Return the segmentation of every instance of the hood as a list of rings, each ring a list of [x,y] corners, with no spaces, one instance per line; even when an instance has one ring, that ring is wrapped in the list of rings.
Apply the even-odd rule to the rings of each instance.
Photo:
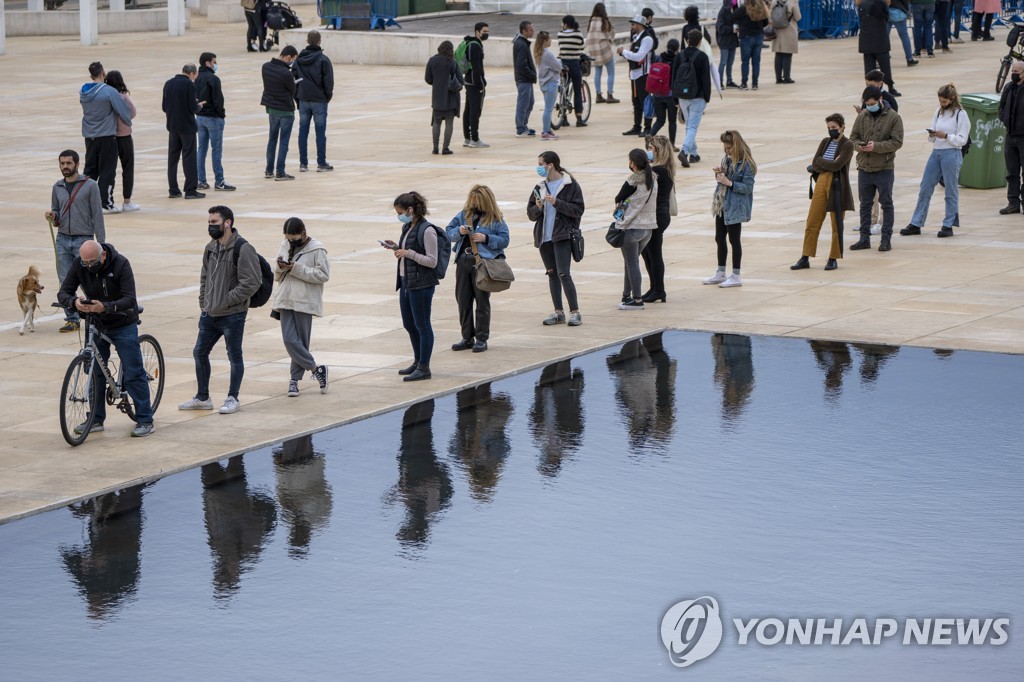
[[[80,101],[83,103],[87,103],[96,99],[103,88],[108,86],[102,83],[90,82],[83,85],[80,92]]]
[[[323,53],[321,46],[306,46],[300,53],[297,59],[298,62],[303,65],[311,65],[316,62]]]
[[[112,244],[106,243],[102,243],[101,246],[106,255],[106,259],[100,273],[105,273],[109,271],[115,259],[118,255],[118,253]]]
[[[302,247],[298,254],[309,253],[318,250],[327,250],[323,243],[316,239],[311,237],[307,243],[307,244]]]
[[[639,187],[640,184],[644,182],[645,178],[645,174],[641,171],[632,172],[627,181],[627,183],[635,187]]]
[[[469,42],[474,42],[478,43],[482,45],[481,41],[474,35],[468,35],[464,37],[464,41]]]

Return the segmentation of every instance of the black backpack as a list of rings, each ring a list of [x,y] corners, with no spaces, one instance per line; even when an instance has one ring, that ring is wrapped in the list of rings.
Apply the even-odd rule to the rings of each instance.
[[[249,308],[256,308],[261,307],[267,303],[271,297],[274,280],[274,275],[271,267],[264,257],[257,252],[253,246],[259,262],[261,274],[261,284],[259,288],[251,297],[249,303]],[[249,242],[243,238],[238,236],[233,251],[233,263],[235,267],[237,276],[238,261],[241,248]],[[207,250],[206,254],[211,253]]]
[[[972,145],[972,140],[969,133],[968,134],[967,139],[961,150],[962,157],[965,157],[969,152]],[[962,110],[958,110],[956,116],[958,117]]]
[[[679,99],[692,99],[696,98],[698,90],[698,80],[695,66],[691,60],[685,57],[685,53],[680,53],[672,74],[672,95]]]

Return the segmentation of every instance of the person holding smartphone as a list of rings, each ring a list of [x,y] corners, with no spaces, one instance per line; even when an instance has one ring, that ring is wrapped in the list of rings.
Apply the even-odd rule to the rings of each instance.
[[[882,214],[881,242],[877,250],[884,252],[891,251],[891,240],[894,222],[894,209],[892,193],[894,182],[894,163],[896,151],[902,147],[904,131],[901,117],[892,109],[883,106],[881,89],[870,85],[861,93],[864,109],[856,118],[850,137],[856,151],[860,208],[860,240],[849,248],[853,250],[870,249],[871,220],[872,204],[877,193]]]
[[[328,391],[328,367],[317,364],[310,351],[312,319],[323,315],[323,288],[330,276],[330,268],[326,248],[321,242],[308,236],[303,221],[294,216],[284,222],[284,238],[273,268],[276,282],[272,316],[276,315],[280,322],[283,341],[291,360],[288,397],[299,397],[298,383],[307,370],[317,382],[322,394]]]

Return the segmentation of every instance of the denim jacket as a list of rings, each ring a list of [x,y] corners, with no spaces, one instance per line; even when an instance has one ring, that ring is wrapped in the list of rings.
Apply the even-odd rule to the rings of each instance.
[[[743,163],[736,167],[728,167],[724,161],[722,167],[728,178],[732,181],[733,185],[726,188],[723,204],[723,219],[726,224],[731,224],[747,222],[751,220],[755,175],[748,163]]]
[[[500,220],[496,223],[488,224],[478,224],[475,231],[486,235],[486,240],[476,244],[482,259],[505,258],[504,249],[508,246],[510,239],[509,229],[504,220]],[[463,243],[466,236],[459,233],[459,229],[463,224],[472,227],[472,220],[467,222],[464,211],[460,211],[451,221],[446,228],[446,232],[452,244],[453,252],[458,256],[459,248]],[[463,248],[469,248],[468,242]]]

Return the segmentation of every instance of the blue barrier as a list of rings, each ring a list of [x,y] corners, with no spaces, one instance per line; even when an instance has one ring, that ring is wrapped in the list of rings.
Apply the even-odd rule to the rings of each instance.
[[[857,34],[859,27],[859,21],[854,0],[800,0],[801,19],[798,24],[800,39],[813,39],[851,37]]]
[[[369,21],[369,29],[383,29],[387,26],[401,26],[395,19],[398,9],[398,0],[317,0],[317,9],[319,17],[325,20],[328,28],[342,29],[345,20],[354,20]]]

